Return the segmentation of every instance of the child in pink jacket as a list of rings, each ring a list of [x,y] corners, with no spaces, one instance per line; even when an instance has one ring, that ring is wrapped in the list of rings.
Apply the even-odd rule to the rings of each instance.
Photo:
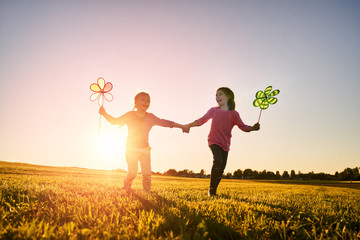
[[[222,87],[217,90],[216,95],[216,100],[218,104],[218,107],[214,107],[208,110],[208,112],[201,118],[187,125],[189,128],[202,125],[212,118],[211,128],[208,137],[208,144],[213,154],[213,164],[211,172],[210,188],[208,192],[208,196],[215,196],[216,194],[217,188],[221,180],[227,161],[228,153],[230,149],[231,135],[232,128],[236,125],[243,131],[246,132],[256,131],[260,129],[260,124],[257,123],[251,126],[244,124],[239,114],[235,109],[234,93],[228,87]]]

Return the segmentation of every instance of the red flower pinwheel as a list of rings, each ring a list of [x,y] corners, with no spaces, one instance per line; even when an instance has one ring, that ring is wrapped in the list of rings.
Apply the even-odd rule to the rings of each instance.
[[[108,92],[111,91],[113,87],[112,83],[111,82],[107,82],[106,84],[105,80],[101,77],[97,79],[97,83],[94,83],[90,85],[90,89],[94,92],[90,97],[90,100],[94,102],[97,98],[98,100],[98,104],[101,108],[102,107],[104,103],[104,99],[105,99],[110,102],[111,101],[113,100],[113,97],[111,93]]]

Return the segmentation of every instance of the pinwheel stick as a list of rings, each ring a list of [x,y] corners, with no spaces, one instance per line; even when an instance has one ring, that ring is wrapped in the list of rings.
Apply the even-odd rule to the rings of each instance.
[[[98,135],[100,135],[101,119],[101,114],[99,114],[99,122],[98,131]]]
[[[262,109],[261,109],[258,120],[258,124],[259,123],[262,112]]]

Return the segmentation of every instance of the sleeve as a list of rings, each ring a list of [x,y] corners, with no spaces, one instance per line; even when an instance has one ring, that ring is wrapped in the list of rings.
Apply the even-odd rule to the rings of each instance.
[[[240,129],[245,132],[249,132],[249,127],[251,127],[245,124],[244,123],[241,118],[238,112],[235,111],[234,121],[234,125],[237,125],[239,128]]]
[[[207,122],[207,121],[213,117],[214,109],[215,108],[210,108],[212,109],[209,109],[207,113],[202,117],[196,120],[196,121],[198,124],[200,126]]]
[[[157,125],[159,126],[172,128],[174,127],[174,123],[175,122],[171,121],[165,119],[161,119],[156,116],[153,114],[151,114],[151,117],[153,125]]]
[[[114,125],[118,125],[122,126],[122,125],[126,124],[128,116],[129,116],[129,112],[121,116],[116,118],[114,117],[113,117],[107,113],[106,113],[102,116],[109,122]]]
[[[114,124],[119,125],[119,127],[123,126],[123,125],[127,124],[129,117],[131,117],[130,114],[130,112],[128,112],[123,115],[117,118],[116,119],[115,121],[117,122]]]

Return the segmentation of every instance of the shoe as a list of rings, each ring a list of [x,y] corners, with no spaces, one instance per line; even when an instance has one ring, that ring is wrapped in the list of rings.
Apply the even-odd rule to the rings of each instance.
[[[214,194],[213,192],[209,190],[208,193],[209,198],[210,197],[215,196],[217,196],[215,192]]]

